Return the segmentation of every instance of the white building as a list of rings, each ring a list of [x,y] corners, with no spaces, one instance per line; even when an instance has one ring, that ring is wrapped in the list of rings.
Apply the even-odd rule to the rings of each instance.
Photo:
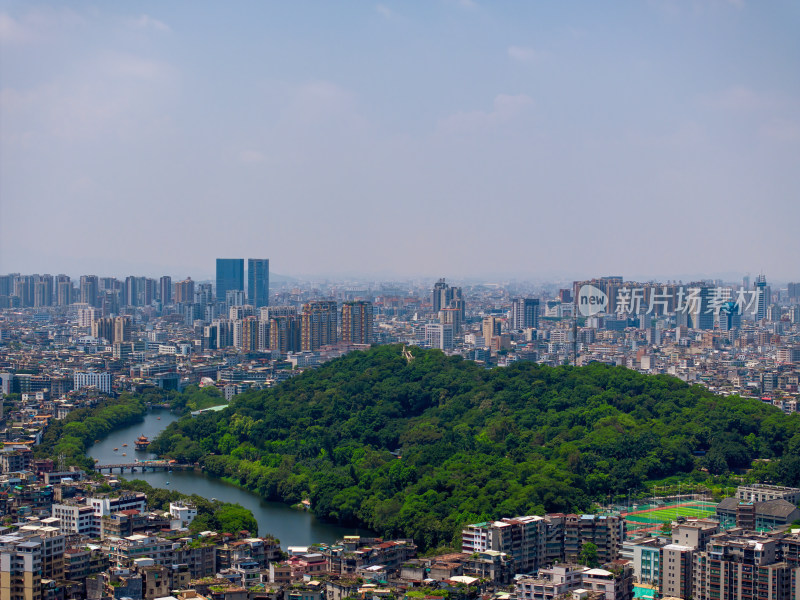
[[[74,372],[74,388],[77,390],[86,387],[94,386],[99,390],[105,393],[111,393],[113,384],[113,377],[110,373],[96,372]]]
[[[146,494],[139,492],[134,492],[115,497],[105,497],[99,498],[93,497],[87,499],[87,504],[93,508],[95,514],[100,517],[125,510],[137,510],[141,513],[145,512],[146,504]]]
[[[180,501],[176,502],[171,502],[169,508],[169,512],[172,518],[171,528],[176,529],[186,527],[190,524],[197,515],[197,509],[193,504]]]
[[[425,342],[432,348],[437,348],[441,350],[452,350],[454,347],[454,332],[452,324],[445,324],[429,323],[425,325]]]
[[[52,516],[59,520],[59,528],[62,534],[75,533],[95,537],[99,535],[99,520],[96,516],[92,507],[88,505],[79,505],[53,504],[51,511]]]

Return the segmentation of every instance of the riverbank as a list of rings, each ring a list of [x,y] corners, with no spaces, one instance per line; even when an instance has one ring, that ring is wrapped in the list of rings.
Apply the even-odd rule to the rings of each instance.
[[[196,494],[205,498],[240,504],[252,512],[258,524],[259,535],[271,535],[281,540],[281,545],[284,549],[290,546],[307,546],[317,542],[331,543],[347,535],[375,535],[368,530],[346,527],[321,521],[311,512],[297,510],[286,504],[268,501],[238,485],[210,476],[206,472],[184,471],[160,471],[125,475],[131,479],[141,479],[155,488],[179,491],[186,494]],[[118,462],[124,450],[129,458],[143,460],[158,458],[155,454],[148,451],[130,451],[136,438],[142,433],[152,440],[171,423],[180,417],[166,410],[153,409],[145,414],[143,420],[113,432],[87,450],[87,455],[104,463]],[[123,450],[125,442],[128,447]]]

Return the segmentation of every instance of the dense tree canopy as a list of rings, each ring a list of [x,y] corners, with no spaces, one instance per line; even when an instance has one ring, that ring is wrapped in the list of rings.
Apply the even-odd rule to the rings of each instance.
[[[123,393],[119,398],[103,400],[97,406],[73,410],[62,420],[53,420],[49,425],[43,437],[42,443],[35,447],[35,453],[38,458],[51,458],[55,460],[63,457],[64,466],[78,465],[87,470],[93,468],[93,460],[84,454],[95,440],[101,439],[116,429],[141,421],[147,410],[144,401]]]
[[[258,531],[258,524],[252,512],[238,504],[222,502],[216,499],[210,500],[196,494],[187,495],[175,490],[167,490],[153,487],[143,480],[123,481],[123,488],[127,490],[138,491],[146,493],[149,507],[155,510],[168,511],[170,502],[185,501],[194,504],[199,512],[188,528],[194,533],[206,531],[237,533],[244,530],[256,535]]]
[[[749,467],[755,458],[788,457],[760,465],[756,470],[763,479],[793,483],[800,481],[800,420],[760,402],[734,396],[723,398],[669,376],[645,376],[624,368],[595,364],[578,368],[566,366],[552,368],[529,362],[488,370],[474,363],[433,350],[413,349],[414,361],[406,362],[397,346],[381,346],[365,352],[354,352],[267,391],[242,394],[224,411],[184,419],[170,426],[152,445],[157,452],[183,461],[201,458],[208,473],[232,478],[265,497],[293,503],[308,497],[316,514],[344,523],[364,525],[385,535],[410,535],[425,548],[452,541],[466,522],[525,513],[588,510],[593,503],[678,473],[718,474]]]

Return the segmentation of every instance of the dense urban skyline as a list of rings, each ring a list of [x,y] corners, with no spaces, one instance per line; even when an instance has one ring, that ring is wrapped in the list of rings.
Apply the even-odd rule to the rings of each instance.
[[[276,272],[290,275],[451,276],[582,276],[599,272],[712,275],[733,268],[789,280],[800,245],[794,228],[800,214],[800,78],[796,4],[705,0],[685,3],[654,1],[621,8],[585,3],[551,5],[444,1],[427,3],[329,4],[247,4],[235,12],[221,5],[140,3],[136,5],[5,1],[0,9],[3,132],[0,159],[0,271],[202,273],[216,256],[272,256]]]

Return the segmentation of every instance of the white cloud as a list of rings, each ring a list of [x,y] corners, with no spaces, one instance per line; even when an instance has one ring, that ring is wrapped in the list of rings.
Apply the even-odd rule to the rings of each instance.
[[[163,32],[170,32],[171,28],[165,23],[146,14],[143,14],[131,22],[134,27],[145,29],[151,29]]]
[[[256,164],[266,162],[267,158],[264,154],[256,150],[249,149],[241,151],[239,157],[242,162],[246,164]]]
[[[800,142],[800,122],[788,119],[774,119],[769,122],[760,128],[759,133],[768,140],[783,143],[793,143]]]
[[[701,97],[702,104],[712,109],[740,112],[750,112],[768,110],[773,110],[780,107],[784,102],[774,93],[757,91],[742,85],[738,85],[716,92],[705,95]]]
[[[88,139],[107,135],[127,137],[137,137],[147,130],[164,126],[164,108],[171,105],[177,93],[176,77],[173,69],[164,63],[121,53],[102,56],[84,65],[86,76],[74,78],[61,77],[29,89],[5,88],[0,95],[0,109],[8,118],[9,126],[5,132],[10,139],[23,142],[36,138],[46,139],[51,136],[73,139]]]
[[[34,37],[32,32],[26,27],[9,15],[5,13],[0,13],[0,40],[4,44],[22,44],[31,41]]]
[[[456,113],[439,121],[438,129],[446,132],[457,133],[488,129],[502,125],[521,116],[534,105],[533,99],[524,94],[514,95],[501,94],[495,97],[491,111],[467,111]]]
[[[374,9],[382,16],[387,19],[391,19],[391,18],[395,17],[395,13],[390,8],[383,4],[377,4]]]
[[[53,41],[74,28],[83,26],[86,22],[84,17],[67,8],[36,8],[14,16],[4,12],[0,14],[0,45],[18,45]]]
[[[509,57],[515,60],[523,62],[538,62],[544,57],[543,53],[539,52],[532,48],[521,46],[510,46],[507,51]]]

